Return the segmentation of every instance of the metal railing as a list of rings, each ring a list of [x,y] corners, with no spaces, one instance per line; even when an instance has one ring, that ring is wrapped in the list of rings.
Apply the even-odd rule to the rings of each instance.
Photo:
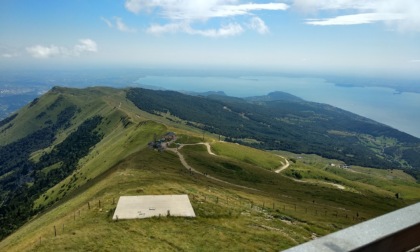
[[[317,239],[308,242],[286,250],[286,252],[303,252],[320,251],[324,252],[365,251],[378,251],[382,252],[407,251],[420,246],[420,203],[418,203],[375,218],[339,231]]]

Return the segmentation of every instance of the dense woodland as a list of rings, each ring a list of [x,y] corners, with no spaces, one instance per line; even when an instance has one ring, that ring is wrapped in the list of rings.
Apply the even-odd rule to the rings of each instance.
[[[213,95],[207,97],[186,95],[178,92],[168,91],[156,91],[144,89],[129,89],[127,96],[137,107],[148,112],[157,114],[168,113],[185,121],[189,124],[209,132],[224,136],[227,141],[232,141],[258,148],[270,150],[285,150],[297,153],[313,153],[329,158],[341,160],[349,164],[381,168],[405,168],[414,175],[418,175],[420,150],[420,139],[371,120],[328,105],[304,101],[296,97],[283,93],[275,93],[275,95],[245,99]],[[397,143],[389,144],[384,141],[381,146],[371,146],[379,138],[396,139]]]
[[[33,202],[44,192],[71,174],[76,167],[79,160],[88,153],[89,149],[101,140],[102,136],[95,130],[102,120],[99,116],[94,117],[85,121],[62,142],[56,145],[50,153],[43,153],[38,162],[34,162],[30,160],[30,155],[35,151],[41,150],[53,144],[57,132],[70,126],[72,117],[76,114],[78,110],[76,106],[70,106],[63,109],[59,113],[55,122],[48,120],[43,128],[19,140],[7,145],[0,147],[0,239],[6,236],[23,224],[33,215],[43,209],[33,209]],[[57,169],[52,169],[46,172],[42,169],[58,163]],[[4,120],[0,124],[13,122],[15,115]],[[40,119],[46,114],[42,113],[36,119]],[[57,106],[57,103],[52,103],[52,106]],[[49,107],[48,110],[55,109],[53,107]],[[38,101],[34,99],[34,104]]]

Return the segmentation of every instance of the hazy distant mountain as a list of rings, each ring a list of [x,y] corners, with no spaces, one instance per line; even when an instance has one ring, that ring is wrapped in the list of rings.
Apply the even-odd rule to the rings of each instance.
[[[206,96],[204,97],[211,96],[228,96],[222,91],[214,91],[200,92],[184,91],[180,91],[180,93],[181,93],[194,96]]]
[[[263,96],[259,96],[249,97],[245,98],[245,100],[253,102],[259,102],[278,101],[282,100],[283,101],[291,101],[295,102],[299,101],[303,101],[303,99],[285,92],[277,91],[273,92],[272,92],[267,95]]]

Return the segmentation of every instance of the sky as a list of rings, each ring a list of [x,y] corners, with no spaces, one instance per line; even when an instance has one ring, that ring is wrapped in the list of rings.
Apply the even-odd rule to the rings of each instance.
[[[221,68],[236,68],[315,73],[332,73],[405,76],[420,77],[420,0],[275,0],[259,1],[225,0],[46,0],[39,1],[27,0],[1,0],[0,5],[0,69],[63,68],[130,67]]]

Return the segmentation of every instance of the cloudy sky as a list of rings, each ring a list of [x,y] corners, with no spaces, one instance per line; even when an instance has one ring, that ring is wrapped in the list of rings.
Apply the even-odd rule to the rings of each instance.
[[[46,0],[39,1],[26,0],[1,0],[0,5],[0,68],[98,67],[104,66],[135,67],[163,67],[204,68],[208,67],[265,69],[287,71],[355,73],[374,75],[384,74],[420,76],[420,0],[263,0],[259,1],[237,0]]]

